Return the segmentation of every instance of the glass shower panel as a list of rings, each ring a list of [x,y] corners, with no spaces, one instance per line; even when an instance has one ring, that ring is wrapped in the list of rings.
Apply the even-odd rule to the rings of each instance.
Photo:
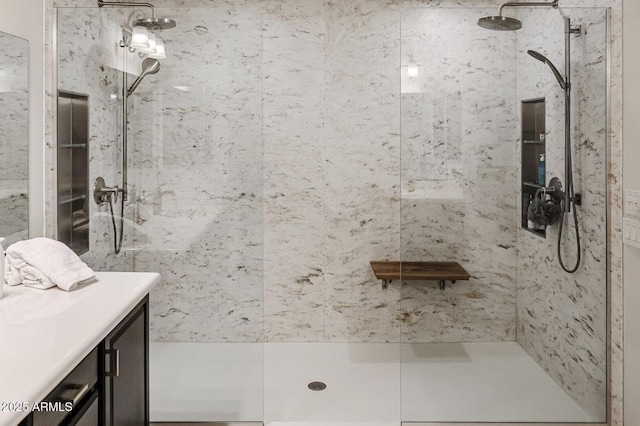
[[[402,420],[418,422],[592,422],[605,420],[606,367],[606,10],[600,9],[525,8],[512,14],[523,21],[523,28],[515,32],[488,31],[477,26],[478,18],[497,14],[492,8],[404,8],[401,19],[401,171],[402,179],[401,216],[402,304]],[[555,250],[557,226],[548,228],[546,240],[520,229],[520,100],[546,97],[547,180],[554,176],[564,177],[564,95],[550,70],[525,53],[530,49],[540,51],[561,67],[564,54],[564,30],[562,17],[566,15],[588,30],[587,34],[572,39],[573,129],[575,190],[590,198],[579,209],[583,263],[575,276],[561,271]],[[573,226],[565,224],[564,255],[572,260]],[[468,281],[456,274],[459,266],[469,273]],[[432,262],[457,262],[455,268]]]
[[[161,71],[146,78],[130,98],[130,182],[134,199],[135,234],[132,246],[136,271],[158,271],[163,279],[151,294],[151,414],[154,421],[262,421],[263,362],[261,341],[263,336],[262,121],[262,17],[255,9],[226,6],[201,8],[158,8],[157,13],[175,20],[178,26],[158,34],[164,41],[167,58],[160,61]]]
[[[123,249],[117,256],[113,251],[113,233],[108,205],[97,206],[89,196],[91,219],[90,251],[81,257],[96,270],[158,271],[163,282],[151,292],[151,334],[150,373],[151,419],[155,421],[261,421],[263,416],[263,339],[262,208],[262,14],[256,9],[226,6],[199,8],[182,7],[157,9],[158,16],[166,16],[177,21],[176,28],[156,33],[165,43],[167,58],[161,60],[159,73],[147,76],[128,99],[129,173]],[[109,186],[121,185],[122,161],[122,93],[141,72],[142,54],[123,46],[123,31],[131,28],[132,21],[148,14],[147,8],[68,8],[57,8],[58,89],[88,95],[90,108],[89,166],[90,182],[101,175]],[[118,213],[120,201],[113,209]]]
[[[606,8],[562,8],[558,10],[522,9],[518,15],[524,26],[518,33],[518,100],[544,97],[546,102],[546,133],[545,137],[547,181],[557,175],[566,187],[564,172],[564,94],[549,67],[526,54],[527,50],[534,50],[546,56],[560,70],[564,69],[565,50],[564,17],[570,17],[572,27],[582,26],[580,35],[571,35],[571,135],[575,192],[582,195],[582,205],[577,207],[582,257],[579,269],[573,274],[564,273],[559,264],[557,245],[559,226],[547,227],[546,239],[542,239],[522,230],[518,230],[517,319],[517,342],[577,404],[588,416],[589,421],[605,422],[606,418],[606,367],[607,223],[607,29],[608,21]],[[576,261],[575,227],[572,215],[566,215],[562,238],[562,259],[571,267]]]
[[[265,11],[264,53],[265,181],[265,267],[265,423],[278,422],[317,424],[365,423],[369,424],[396,423],[399,419],[399,347],[398,287],[382,290],[369,261],[399,258],[399,82],[397,75],[399,28],[398,9],[387,2],[293,2],[272,4]],[[311,390],[311,382],[325,382],[326,390]]]
[[[103,177],[109,186],[121,186],[121,141],[122,117],[121,108],[123,73],[127,60],[125,50],[116,47],[122,36],[122,25],[127,19],[120,9],[101,10],[97,8],[55,8],[57,15],[56,31],[57,43],[57,89],[88,100],[89,139],[87,143],[65,149],[59,140],[58,167],[73,149],[76,155],[83,150],[88,150],[89,165],[88,170],[89,187],[99,176]],[[98,206],[90,193],[88,197],[58,197],[57,203],[62,207],[71,200],[78,211],[89,211],[89,251],[80,256],[92,269],[106,271],[131,271],[133,267],[133,255],[125,251],[118,255],[114,254],[113,243],[114,239],[108,203]],[[124,245],[129,247],[132,241],[130,209],[124,211],[126,226]],[[113,210],[120,211],[118,201]],[[79,219],[74,215],[73,220]]]
[[[516,254],[515,243],[516,179],[515,158],[517,141],[515,34],[508,31],[497,35],[476,26],[478,18],[496,13],[490,9],[464,8],[408,8],[401,11],[401,173],[402,177],[401,222],[401,260],[418,264],[402,264],[402,421],[490,421],[476,405],[497,392],[494,381],[482,381],[476,376],[474,358],[490,353],[484,342],[515,341]],[[408,277],[414,268],[424,273]],[[488,389],[480,393],[479,385]]]
[[[515,33],[505,33],[498,37],[476,25],[478,18],[489,13],[488,9],[417,8],[402,10],[401,172],[402,176],[401,256],[403,261],[430,262],[448,261],[457,263],[472,276],[472,280],[461,280],[443,270],[441,279],[403,281],[403,343],[513,340],[515,336],[514,308],[515,292],[515,232],[512,214],[515,208],[515,162],[517,131],[517,116],[513,107],[516,90],[514,53]],[[444,281],[445,289],[440,290],[439,280]],[[412,66],[417,68],[417,74],[411,75]]]

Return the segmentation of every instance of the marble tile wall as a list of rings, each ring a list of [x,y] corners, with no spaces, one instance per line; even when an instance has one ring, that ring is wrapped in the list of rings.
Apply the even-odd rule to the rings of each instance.
[[[284,2],[280,5],[272,4],[265,15],[263,44],[264,54],[264,162],[271,167],[264,167],[264,233],[265,339],[272,341],[324,341],[325,271],[327,270],[329,241],[324,237],[328,230],[327,201],[324,196],[325,184],[325,121],[327,113],[325,106],[324,70],[325,22],[317,17],[324,15],[324,2],[305,2],[296,8],[294,2]],[[315,54],[299,54],[305,51]]]
[[[397,341],[399,337],[399,288],[382,291],[370,268],[369,260],[398,258],[399,254],[399,143],[398,134],[400,100],[397,73],[399,45],[399,15],[396,6],[357,0],[344,2],[326,2],[321,14],[324,28],[323,47],[315,54],[323,58],[324,104],[324,137],[321,155],[323,177],[319,193],[323,199],[325,228],[317,231],[324,244],[324,298],[316,301],[323,306],[323,341]],[[282,301],[283,292],[276,298]]]
[[[403,339],[410,341],[494,341],[515,339],[516,257],[515,232],[517,223],[516,202],[515,145],[518,118],[515,112],[516,77],[514,55],[516,33],[506,33],[500,37],[477,26],[477,20],[492,13],[494,9],[420,8],[404,8],[401,24],[402,60],[401,176],[402,182],[401,255],[404,260],[457,260],[472,276],[470,280],[458,282],[441,291],[436,282],[404,282],[402,295]],[[417,62],[419,73],[417,77],[407,76],[406,67]]]
[[[89,134],[89,180],[91,185],[97,177],[102,176],[108,186],[121,186],[121,168],[120,163],[122,118],[120,106],[121,98],[122,72],[124,61],[122,50],[117,45],[118,40],[122,38],[119,22],[126,18],[119,9],[103,10],[95,8],[59,8],[58,13],[57,38],[57,61],[58,89],[88,95],[90,123]],[[133,269],[133,257],[125,250],[119,255],[115,255],[113,245],[114,238],[108,203],[98,206],[90,195],[88,200],[90,216],[90,251],[82,255],[82,259],[95,270],[127,271]],[[131,215],[126,211],[126,224],[124,248],[131,245]],[[119,216],[120,202],[113,208]]]
[[[220,7],[160,9],[161,14],[179,21],[181,30],[162,32],[169,58],[162,60],[160,73],[146,77],[129,100],[129,200],[126,205],[124,249],[120,255],[113,255],[113,235],[107,206],[92,205],[91,251],[81,257],[90,265],[100,270],[160,271],[164,280],[152,293],[151,327],[153,340],[206,341],[260,341],[263,333],[262,238],[262,16],[240,5]],[[122,70],[128,70],[127,85],[141,72],[141,57],[117,46],[121,37],[121,26],[144,14],[144,9],[95,8],[93,2],[72,5],[62,2],[57,6],[87,6],[57,8],[58,54],[58,88],[89,94],[92,111],[90,177],[104,176],[108,184],[120,184],[121,102]]]
[[[29,159],[28,152],[29,148],[28,61],[28,42],[20,38],[0,32],[0,87],[0,107],[4,113],[0,117],[0,186],[0,237],[5,238],[4,247],[18,240],[26,238],[28,229],[28,169]]]
[[[623,293],[622,266],[622,155],[622,10],[620,2],[611,2],[610,20],[611,24],[608,37],[610,41],[609,69],[610,83],[608,87],[610,99],[608,136],[610,140],[609,148],[607,154],[609,169],[608,182],[608,215],[607,232],[609,237],[608,244],[608,276],[609,280],[608,299],[608,378],[610,398],[609,415],[611,426],[621,426],[623,422]]]
[[[403,12],[412,2],[317,2],[305,1],[187,2],[158,0],[161,11],[186,25],[166,34],[168,50],[179,45],[176,58],[191,64],[177,69],[170,56],[158,75],[148,77],[132,100],[133,132],[135,205],[129,207],[136,270],[160,270],[165,278],[155,294],[152,325],[155,340],[257,341],[399,341],[514,339],[517,332],[520,343],[596,417],[601,411],[602,371],[602,326],[605,313],[598,304],[601,296],[591,280],[554,281],[555,293],[526,278],[542,267],[552,271],[555,253],[537,239],[527,248],[515,219],[508,212],[518,207],[517,187],[510,183],[520,172],[506,167],[519,153],[507,141],[519,118],[501,104],[509,98],[509,84],[500,85],[489,109],[468,105],[471,94],[464,82],[433,86],[446,95],[425,102],[424,95],[398,76],[398,58],[405,62]],[[441,292],[433,286],[409,283],[382,291],[368,265],[368,260],[444,255],[453,252],[472,273],[472,280]],[[584,346],[569,342],[553,355],[551,341],[562,333],[528,333],[522,320],[536,327],[565,298],[570,311],[554,316],[547,326],[564,333],[558,326],[569,317],[586,319],[576,329]],[[602,170],[602,152],[591,145],[586,129],[577,156],[582,189]],[[455,69],[483,74],[473,63],[501,67],[495,52],[517,51],[514,41],[491,34],[470,36],[467,42],[490,44],[494,50],[489,62],[450,63]],[[548,111],[561,102],[543,65],[523,55],[524,46],[517,44],[518,72],[534,72],[542,81],[536,84],[548,91]],[[431,126],[425,132],[446,139],[447,145],[421,145],[403,137],[425,127],[424,117],[455,117],[443,127]],[[597,224],[603,208],[597,192],[589,195],[595,209],[585,213],[585,247],[598,247]],[[585,254],[585,275],[607,265],[598,252]],[[214,68],[214,78],[204,83],[189,67]],[[463,7],[457,2],[431,2],[425,9],[440,14],[446,6]],[[216,64],[218,56],[248,73],[244,76]],[[583,368],[572,362],[557,365],[563,356],[588,359]],[[197,93],[180,91],[178,79],[200,87]],[[498,260],[504,274],[482,263],[488,259]],[[499,196],[491,190],[495,184],[510,192],[515,196]],[[482,127],[466,118],[479,112],[484,118]],[[524,282],[518,284],[518,328],[515,324],[516,278]],[[593,1],[583,6],[620,6],[615,2]],[[591,319],[574,309],[576,305],[589,306]],[[528,319],[527,304],[534,306],[538,321]],[[195,141],[195,151],[181,152],[180,146]],[[529,96],[519,85],[513,100]],[[205,123],[204,129],[189,130],[192,122]],[[462,13],[470,23],[479,10]],[[576,90],[576,99],[588,99],[590,95]],[[461,315],[460,302],[474,315]],[[547,170],[559,170],[550,157]],[[252,35],[234,33],[235,25]],[[201,181],[216,182],[213,191]],[[486,76],[480,91],[490,88]],[[196,43],[192,52],[182,44]],[[582,109],[591,122],[596,117]],[[545,253],[541,258],[524,252]],[[233,92],[249,86],[248,93]],[[585,321],[595,330],[590,336]],[[226,20],[221,11],[232,10]],[[240,151],[250,159],[240,161]],[[545,242],[553,241],[553,229]],[[244,47],[235,51],[232,42]]]
[[[132,197],[137,201],[131,210],[136,268],[160,270],[172,284],[163,285],[154,324],[157,338],[189,339],[234,339],[227,328],[206,308],[197,315],[202,297],[228,301],[220,312],[237,312],[239,323],[256,322],[243,339],[260,340],[262,296],[255,291],[243,296],[241,306],[254,305],[249,311],[234,309],[234,291],[217,284],[203,264],[216,270],[237,269],[246,275],[222,274],[253,288],[261,286],[260,268],[239,260],[262,261],[261,253],[237,255],[236,266],[227,252],[242,252],[245,243],[261,248],[260,217],[254,213],[240,219],[240,229],[252,222],[250,236],[227,235],[229,211],[256,210],[262,201],[257,172],[262,168],[261,125],[264,139],[264,302],[266,339],[275,340],[396,340],[401,337],[413,340],[509,340],[515,337],[515,197],[500,195],[514,192],[515,171],[509,166],[516,152],[512,141],[516,118],[509,106],[515,92],[515,84],[492,85],[489,77],[514,65],[509,55],[516,38],[497,38],[472,24],[488,10],[423,9],[423,13],[400,13],[400,7],[355,2],[301,7],[300,2],[271,5],[249,13],[231,12],[229,4],[219,8],[164,8],[159,11],[181,22],[177,30],[163,32],[170,56],[162,64],[161,74],[149,77],[131,99]],[[433,287],[412,283],[381,293],[365,259],[428,258],[460,258],[474,276],[468,286],[452,288],[433,302]],[[400,96],[396,60],[403,41],[403,53],[427,64],[429,54],[444,60],[424,69],[422,86],[413,92],[407,80]],[[426,184],[446,185],[456,197],[442,201],[411,192],[405,203],[399,187]],[[447,44],[438,39],[442,25],[463,13],[466,27],[455,20],[456,42]],[[205,231],[218,243],[214,251],[211,242],[195,244]],[[471,53],[489,42],[494,56]],[[420,19],[431,19],[431,34],[421,33]],[[173,299],[186,293],[198,298],[174,304]],[[428,125],[424,135],[415,132],[425,124],[444,122],[445,126]],[[362,49],[373,49],[356,61],[350,59]],[[445,138],[445,151],[438,153],[437,140]],[[424,217],[446,218],[425,226]],[[435,143],[417,144],[429,134]],[[203,296],[193,288],[206,288],[211,296]],[[362,315],[374,306],[377,316]],[[244,45],[238,56],[233,43]],[[314,54],[295,55],[302,48]],[[260,91],[265,91],[261,116]],[[264,37],[259,35],[264,15]],[[451,309],[460,303],[469,309]]]
[[[518,231],[518,289],[517,294],[518,324],[517,340],[540,364],[596,421],[606,420],[606,363],[607,241],[606,228],[607,206],[607,174],[606,29],[606,14],[604,9],[575,9],[521,11],[518,16],[524,21],[518,37],[518,99],[546,97],[546,180],[558,175],[566,188],[564,170],[564,94],[549,68],[525,54],[528,49],[536,50],[549,58],[560,70],[564,70],[564,15],[572,17],[572,25],[582,24],[587,34],[571,39],[572,120],[573,162],[575,192],[583,195],[583,205],[577,208],[581,238],[581,266],[575,274],[567,274],[560,267],[556,248],[559,226],[548,227],[546,239],[522,230]],[[570,269],[576,261],[575,229],[572,216],[563,231],[563,261]],[[556,30],[538,31],[543,25]]]
[[[468,208],[477,214],[476,200],[447,202],[411,199],[400,212],[402,182],[400,111],[411,110],[412,98],[399,93],[397,56],[401,49],[400,26],[400,8],[355,1],[286,9],[282,6],[266,16],[265,53],[265,310],[266,339],[278,341],[367,341],[487,339],[515,339],[515,239],[514,220],[509,224],[508,213],[497,214],[508,219],[489,230],[487,216],[469,231],[486,239],[489,250],[476,257],[468,246],[466,233],[453,233]],[[463,260],[479,266],[486,255],[502,259],[506,249],[506,274],[490,274],[487,267],[473,271],[479,282],[490,282],[479,292],[478,284],[441,293],[432,286],[399,285],[382,292],[368,265],[368,260],[456,256],[458,249],[465,251]],[[475,182],[488,188],[478,195],[479,206],[496,202],[489,188],[504,172],[510,150],[502,148],[504,136],[492,141],[491,131],[470,117],[478,112],[475,105],[465,110],[461,100],[457,106],[464,117],[466,138],[451,138],[452,148],[443,158],[453,169],[443,172],[458,176],[459,187]],[[482,163],[470,162],[464,165],[460,150],[465,141],[469,157],[486,148],[495,158],[495,170],[484,170]],[[425,224],[427,209],[446,213],[445,219]],[[448,92],[443,88],[441,99],[469,88],[471,77]],[[513,197],[494,209],[515,211],[515,201]],[[317,54],[291,56],[292,51],[317,49]],[[503,185],[514,193],[514,171]],[[434,22],[442,21],[441,10],[429,10]],[[504,110],[504,99],[496,96],[497,108]],[[462,177],[465,165],[472,175],[465,181]],[[502,122],[497,132],[514,127]],[[486,237],[492,232],[500,236],[494,241]],[[433,251],[434,241],[440,241],[441,249]],[[457,22],[454,12],[449,14],[450,22]],[[436,174],[429,163],[422,168]],[[281,258],[289,259],[289,265],[281,265]],[[487,140],[483,147],[474,138]],[[512,84],[510,96],[514,100],[515,88]],[[309,84],[312,78],[324,85]],[[298,120],[282,122],[280,117]],[[282,98],[296,102],[277,102]],[[455,308],[458,302],[466,309]]]
[[[356,2],[302,6],[299,2],[266,5],[260,13],[235,12],[227,3],[218,9],[163,8],[158,11],[179,21],[183,30],[163,32],[170,58],[162,62],[161,74],[148,77],[131,99],[131,198],[136,200],[129,209],[135,240],[130,244],[137,270],[159,270],[166,277],[158,293],[152,324],[156,340],[231,340],[254,341],[262,338],[261,252],[264,248],[264,336],[268,340],[341,341],[398,341],[402,329],[419,330],[430,320],[416,309],[432,297],[419,290],[407,297],[400,287],[381,292],[367,260],[400,258],[400,89],[397,77],[397,57],[400,47],[400,8]],[[440,339],[513,339],[514,317],[495,322],[494,308],[509,305],[466,288],[462,297],[477,308],[492,299],[493,309],[483,309],[487,332],[476,315],[445,317],[433,330],[405,333],[416,341],[440,334]],[[262,130],[264,149],[264,247],[261,241],[261,218],[255,207],[262,205],[260,181]],[[509,274],[492,285],[507,298],[514,298],[505,287]],[[399,299],[406,298],[412,317],[405,315]],[[453,158],[460,168],[453,173],[463,174],[461,158]],[[264,15],[264,37],[259,33]],[[263,117],[259,115],[262,89]],[[450,297],[441,303],[451,307]],[[310,55],[296,54],[304,48]],[[219,280],[211,271],[222,272]],[[416,214],[410,208],[402,215]]]
[[[161,272],[163,279],[152,295],[151,323],[152,339],[167,341],[261,341],[263,332],[262,155],[262,17],[254,8],[227,5],[223,7],[195,8],[159,8],[158,15],[172,17],[179,27],[161,32],[168,56],[161,63],[160,72],[144,80],[130,99],[131,181],[135,187],[134,235],[135,269]]]

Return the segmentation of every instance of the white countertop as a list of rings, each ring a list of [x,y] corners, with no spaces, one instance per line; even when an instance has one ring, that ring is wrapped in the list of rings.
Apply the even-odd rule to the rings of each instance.
[[[161,277],[156,273],[122,272],[96,272],[97,281],[68,292],[55,288],[44,290],[29,288],[22,285],[12,287],[4,285],[4,296],[0,301],[0,402],[25,402],[32,406],[43,399],[78,363],[82,361],[147,294]],[[27,416],[28,412],[3,411],[0,405],[0,425],[14,426]]]

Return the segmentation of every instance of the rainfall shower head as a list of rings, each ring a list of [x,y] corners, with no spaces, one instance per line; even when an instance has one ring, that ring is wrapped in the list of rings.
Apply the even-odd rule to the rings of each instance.
[[[149,74],[154,74],[158,72],[160,68],[160,62],[156,59],[150,58],[146,58],[142,63],[142,71],[141,73],[128,90],[128,95],[131,95],[136,89],[145,76]]]
[[[160,18],[153,16],[155,17],[140,19],[133,22],[133,26],[141,26],[145,27],[149,30],[155,31],[169,29],[176,27],[176,23],[174,20],[167,18]]]
[[[528,50],[527,53],[536,59],[548,65],[556,78],[562,89],[566,89],[567,85],[565,80],[562,76],[558,70],[550,60],[540,53],[532,50]]]
[[[510,31],[517,30],[522,28],[522,22],[514,18],[507,17],[503,16],[489,16],[478,19],[478,25],[484,29],[500,31]]]
[[[149,7],[152,11],[152,18],[147,18],[139,19],[133,22],[132,26],[141,26],[145,27],[149,30],[156,31],[173,28],[177,25],[174,20],[167,18],[157,18],[155,8],[151,3],[142,2],[120,1],[112,1],[98,0],[98,6],[101,7]]]
[[[499,8],[499,14],[496,16],[491,16],[480,18],[478,21],[478,25],[484,29],[500,31],[510,31],[522,29],[522,22],[517,19],[503,16],[503,9],[506,7],[549,7],[558,8],[558,0],[554,0],[550,2],[509,2],[502,4]]]

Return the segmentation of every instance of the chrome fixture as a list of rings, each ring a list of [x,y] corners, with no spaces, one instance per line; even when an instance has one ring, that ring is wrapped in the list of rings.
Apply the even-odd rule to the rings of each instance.
[[[126,73],[123,72],[123,78],[122,111],[123,115],[122,146],[123,151],[122,158],[122,179],[123,201],[127,200],[128,172],[128,159],[127,155],[128,151],[128,134],[127,130],[128,118],[128,105],[127,101],[129,96],[131,96],[146,75],[158,73],[161,65],[157,59],[147,58],[142,62],[142,72],[128,89],[126,82]]]
[[[554,198],[561,199],[562,211],[560,218],[557,246],[558,261],[564,271],[570,273],[576,272],[581,262],[581,249],[579,229],[576,206],[581,204],[581,194],[575,194],[574,189],[572,169],[571,144],[570,95],[571,90],[570,73],[570,36],[573,34],[578,36],[582,34],[582,26],[571,27],[570,18],[564,16],[565,50],[565,76],[563,77],[553,63],[545,55],[533,50],[528,50],[527,53],[534,58],[548,65],[564,92],[565,98],[565,180],[567,184],[566,191],[562,192],[562,184],[558,178],[553,178],[549,187],[544,188],[546,192],[552,193]],[[558,0],[551,2],[511,2],[502,4],[499,9],[499,15],[486,17],[479,19],[477,24],[482,28],[501,31],[522,29],[522,22],[514,18],[504,17],[502,13],[505,7],[549,7],[558,8]],[[577,258],[575,265],[571,268],[566,267],[562,258],[561,249],[561,240],[565,214],[570,213],[572,203],[576,237]]]
[[[122,106],[122,187],[107,187],[103,178],[97,178],[94,187],[94,199],[97,204],[109,203],[114,232],[114,248],[116,255],[121,251],[123,238],[124,224],[124,204],[128,197],[128,99],[134,92],[146,75],[158,73],[160,66],[158,59],[166,58],[163,40],[149,31],[160,31],[176,27],[176,23],[173,19],[157,17],[155,7],[149,3],[123,1],[119,2],[98,0],[98,7],[149,7],[152,11],[152,17],[133,20],[130,26],[122,26],[123,37],[120,43],[120,47],[129,49],[132,53],[137,51],[141,57],[146,57],[142,63],[142,71],[130,87],[127,83],[127,73],[123,70]],[[118,203],[118,193],[122,193],[120,211],[120,231],[118,236],[113,208],[113,202]]]
[[[105,181],[102,177],[98,177],[94,183],[94,200],[99,206],[105,202],[110,202],[114,197],[114,200],[117,204],[118,193],[124,192],[123,188],[113,187],[107,187]]]
[[[158,73],[161,65],[157,59],[145,58],[142,64],[142,72],[128,89],[126,82],[126,72],[123,72],[122,115],[123,113],[122,146],[122,187],[107,187],[102,177],[97,178],[94,185],[94,199],[98,205],[108,201],[110,210],[114,233],[114,250],[117,255],[121,250],[123,238],[124,222],[124,204],[127,199],[128,175],[128,134],[127,130],[128,118],[128,98],[136,89],[146,75]],[[118,193],[122,193],[120,215],[120,228],[119,237],[116,227],[112,199],[116,204],[118,200]]]
[[[163,40],[152,32],[173,28],[177,25],[174,20],[167,18],[160,18],[156,16],[155,7],[149,3],[127,2],[115,2],[98,0],[98,7],[148,7],[152,9],[152,17],[148,18],[137,19],[132,22],[130,26],[122,26],[123,38],[119,45],[122,47],[128,47],[131,52],[138,51],[141,57],[145,56],[156,59],[166,59],[165,49]]]
[[[564,79],[560,74],[557,68],[543,55],[536,51],[528,50],[528,54],[540,61],[548,65],[564,92],[565,104],[565,180],[567,184],[567,188],[563,195],[563,212],[560,219],[560,224],[558,236],[557,247],[558,260],[563,270],[569,273],[575,273],[580,265],[581,257],[581,252],[579,227],[576,209],[576,205],[580,204],[580,194],[575,194],[574,189],[572,169],[571,138],[571,98],[570,65],[571,61],[570,56],[570,38],[571,34],[582,35],[582,28],[579,24],[577,27],[571,27],[570,17],[564,17],[565,47],[565,74]],[[577,259],[573,268],[567,268],[564,264],[561,252],[561,239],[565,213],[570,213],[572,203],[573,205],[573,213],[576,237]]]
[[[106,186],[104,179],[102,177],[98,177],[94,183],[94,199],[97,204],[100,205],[106,202],[109,203],[110,214],[114,233],[114,250],[117,255],[120,251],[122,246],[123,237],[124,215],[124,196],[126,193],[124,188],[118,188],[118,186],[110,187]],[[113,202],[117,203],[119,193],[124,194],[121,201],[120,222],[120,231],[119,240],[118,236],[113,208]]]
[[[142,63],[142,72],[127,91],[127,96],[130,96],[136,89],[145,76],[151,74],[155,74],[159,71],[160,67],[160,62],[156,59],[150,58],[146,58]]]
[[[139,26],[147,28],[148,30],[157,31],[174,28],[177,24],[174,20],[167,18],[159,18],[156,14],[155,8],[151,3],[125,2],[115,2],[98,0],[98,7],[149,7],[152,11],[152,17],[148,18],[139,19],[133,22],[133,27]]]
[[[481,18],[477,21],[479,26],[486,29],[500,31],[510,31],[517,30],[522,28],[522,22],[517,19],[503,16],[503,9],[506,7],[549,7],[558,8],[558,0],[555,0],[551,2],[509,2],[502,4],[499,8],[499,14],[496,16],[490,16]]]
[[[327,386],[325,383],[318,381],[313,381],[315,382],[311,382],[308,384],[308,388],[313,391],[320,391],[325,390]]]
[[[565,79],[563,78],[558,70],[550,60],[549,60],[543,55],[538,52],[532,50],[528,50],[527,53],[531,56],[548,65],[559,83],[562,89],[566,89],[567,85]]]

